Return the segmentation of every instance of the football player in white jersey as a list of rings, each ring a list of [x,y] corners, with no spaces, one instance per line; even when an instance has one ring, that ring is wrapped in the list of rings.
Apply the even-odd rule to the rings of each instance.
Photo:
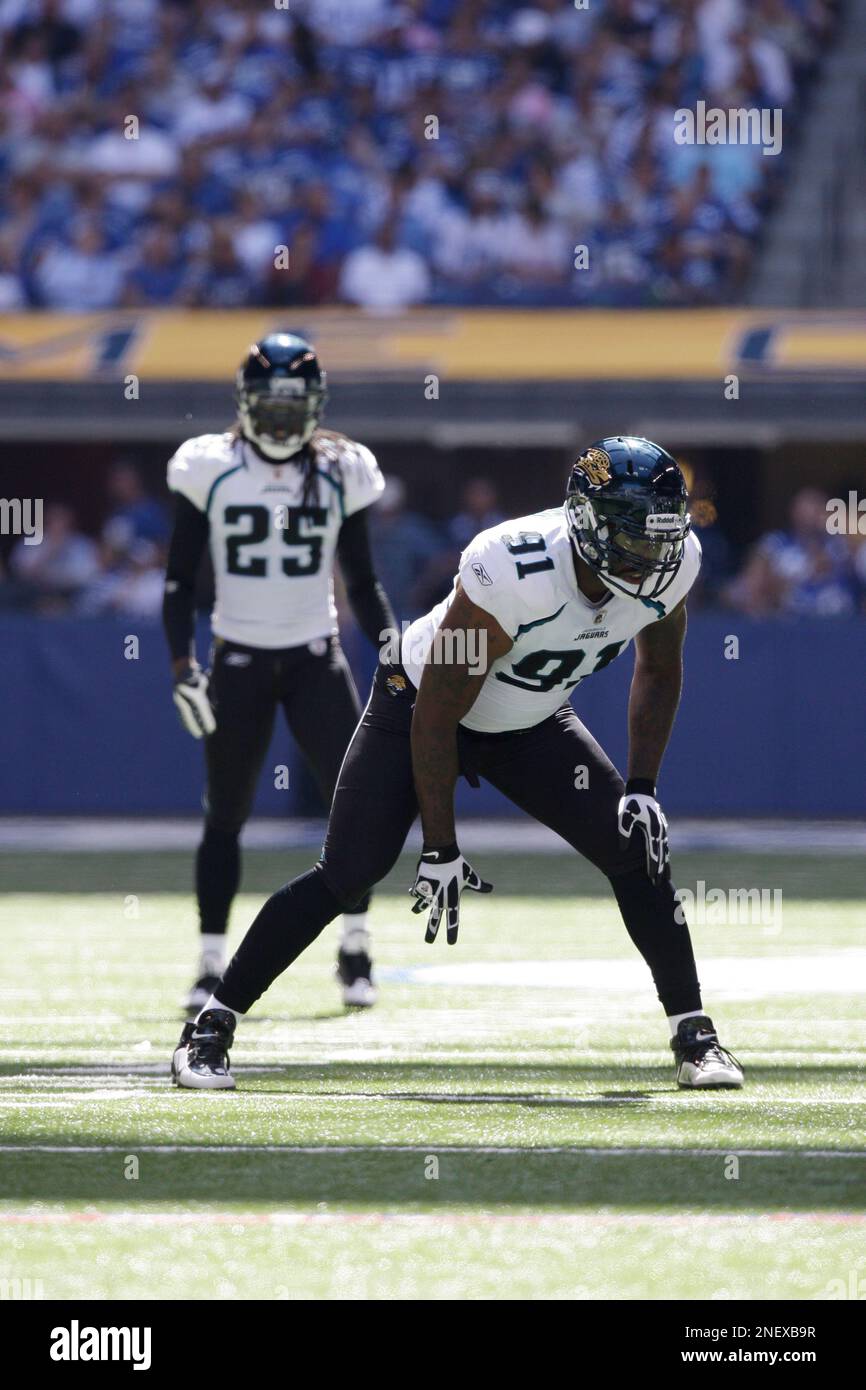
[[[373,454],[363,445],[318,427],[326,395],[324,375],[311,345],[293,334],[274,332],[251,347],[236,376],[237,426],[227,433],[189,439],[168,464],[168,484],[177,500],[168,560],[163,615],[175,678],[174,699],[184,725],[196,737],[204,737],[207,774],[204,832],[195,863],[202,950],[197,975],[186,1002],[189,1012],[198,1013],[214,989],[225,965],[224,946],[230,907],[240,881],[239,833],[249,814],[279,705],[328,803],[361,707],[339,642],[332,573],[338,559],[353,613],[376,648],[395,618],[371,564],[366,512],[385,484]],[[346,904],[337,970],[346,1006],[368,1007],[375,999],[366,917],[368,893]],[[194,590],[200,559],[209,545],[215,581],[211,671],[198,668],[194,644]]]
[[[668,1022],[679,1087],[740,1087],[742,1067],[724,1047],[703,1007],[689,932],[670,877],[667,825],[655,788],[681,692],[686,596],[698,573],[701,547],[691,529],[683,474],[670,454],[648,440],[620,435],[591,445],[573,466],[565,504],[482,532],[464,552],[451,596],[405,632],[401,650],[379,664],[370,698],[341,770],[320,862],[266,902],[198,1020],[187,1025],[173,1058],[173,1080],[183,1087],[232,1087],[228,1053],[237,1020],[340,910],[390,871],[420,810],[424,843],[413,888],[414,912],[428,912],[426,939],[433,942],[444,917],[449,944],[457,940],[461,892],[490,890],[457,848],[453,791],[460,774],[474,784],[481,776],[595,864],[608,878],[629,935],[651,971]],[[568,702],[579,683],[617,657],[633,640],[636,648],[628,715],[629,753],[626,783]]]

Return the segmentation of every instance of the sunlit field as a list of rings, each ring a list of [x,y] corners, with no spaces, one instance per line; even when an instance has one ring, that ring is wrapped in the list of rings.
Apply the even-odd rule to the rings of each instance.
[[[404,859],[375,899],[372,918],[381,1000],[372,1012],[345,1015],[332,977],[336,929],[331,927],[240,1026],[233,1060],[239,1091],[204,1095],[173,1090],[167,1072],[196,949],[189,854],[5,855],[0,930],[4,968],[0,1062],[0,1277],[25,1281],[45,1298],[649,1298],[682,1299],[701,1297],[817,1299],[848,1296],[866,1274],[866,1138],[863,1127],[862,862],[852,857],[679,855],[674,870],[682,887],[755,885],[782,890],[782,917],[771,922],[705,923],[694,928],[707,1009],[747,1071],[742,1093],[692,1094],[677,1092],[664,1017],[599,875],[572,856],[474,856],[497,892],[465,900],[459,945],[424,945],[422,923],[408,911],[411,862]],[[231,935],[238,940],[264,895],[310,858],[251,853]]]

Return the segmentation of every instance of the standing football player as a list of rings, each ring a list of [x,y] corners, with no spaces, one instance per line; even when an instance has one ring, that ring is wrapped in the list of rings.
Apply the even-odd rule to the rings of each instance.
[[[704,1012],[689,933],[670,878],[667,827],[655,787],[681,693],[686,597],[700,566],[700,546],[691,529],[684,478],[672,455],[644,438],[610,437],[590,446],[573,467],[565,505],[487,529],[464,550],[452,595],[405,632],[399,661],[379,664],[370,699],[341,770],[320,863],[273,895],[262,908],[200,1017],[185,1028],[173,1059],[173,1080],[189,1088],[233,1087],[228,1054],[237,1020],[337,914],[390,870],[420,809],[424,842],[413,889],[416,912],[429,911],[426,939],[433,942],[444,917],[449,944],[457,940],[460,897],[464,890],[491,891],[457,848],[453,793],[458,776],[485,778],[525,811],[553,830],[607,875],[629,935],[649,967],[669,1025],[678,1083],[682,1088],[740,1087],[744,1074]],[[628,712],[629,756],[626,784],[567,700],[580,681],[612,662],[634,639],[635,657]],[[574,777],[576,767],[588,769],[587,785]]]
[[[196,858],[196,885],[201,935],[200,963],[185,1006],[199,1012],[216,987],[225,964],[225,939],[230,908],[240,882],[239,834],[249,814],[279,706],[328,804],[361,707],[339,640],[332,580],[337,557],[353,613],[366,636],[378,647],[384,630],[393,628],[394,616],[371,562],[366,511],[385,486],[374,455],[365,446],[318,426],[326,397],[325,377],[312,346],[295,335],[277,332],[252,345],[236,378],[237,425],[227,433],[189,439],[168,464],[168,484],[177,501],[168,559],[163,616],[173,667],[175,704],[189,733],[205,740],[206,778],[204,834]],[[364,1008],[375,1001],[366,913],[370,897],[365,889],[345,905],[337,968],[345,1005]],[[204,673],[195,661],[194,592],[199,562],[209,544],[215,580],[211,671]]]

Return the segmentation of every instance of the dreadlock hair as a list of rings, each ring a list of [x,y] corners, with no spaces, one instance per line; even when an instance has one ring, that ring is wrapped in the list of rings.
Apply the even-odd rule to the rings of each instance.
[[[349,442],[345,434],[322,428],[317,428],[306,445],[295,455],[283,461],[273,460],[274,466],[285,464],[294,464],[302,469],[303,478],[302,505],[307,506],[320,505],[320,486],[319,469],[331,473],[339,472],[341,446]],[[239,422],[235,421],[226,433],[236,442],[244,439]]]

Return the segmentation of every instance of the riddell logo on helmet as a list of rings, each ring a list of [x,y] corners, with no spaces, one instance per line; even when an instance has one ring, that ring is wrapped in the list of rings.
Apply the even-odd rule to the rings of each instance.
[[[683,524],[683,518],[676,513],[649,513],[646,518],[646,531],[679,531]]]

